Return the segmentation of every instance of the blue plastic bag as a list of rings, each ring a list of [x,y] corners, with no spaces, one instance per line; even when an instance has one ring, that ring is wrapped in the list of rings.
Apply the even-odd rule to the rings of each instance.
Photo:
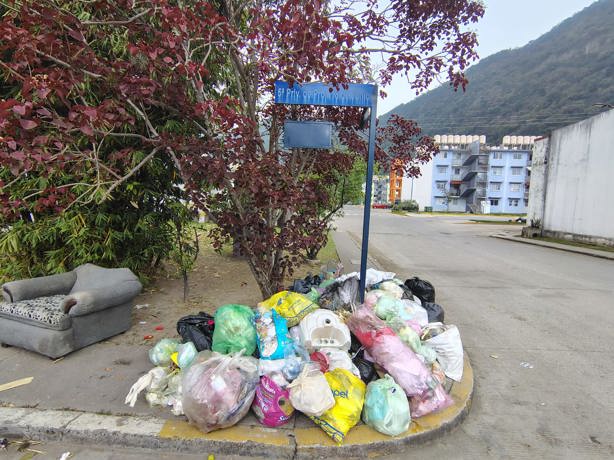
[[[291,346],[291,342],[288,336],[287,320],[281,316],[273,308],[272,310],[258,313],[255,318],[255,324],[257,336],[257,343],[260,355],[260,359],[267,359],[272,360],[285,358],[287,348]]]

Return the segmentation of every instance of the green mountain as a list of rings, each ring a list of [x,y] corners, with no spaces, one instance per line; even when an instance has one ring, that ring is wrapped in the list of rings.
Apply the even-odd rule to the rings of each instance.
[[[397,107],[380,118],[384,124],[392,113],[417,120],[427,134],[486,134],[489,143],[498,142],[503,135],[543,135],[554,129],[589,117],[605,109],[592,105],[602,103],[614,104],[614,0],[600,0],[560,24],[539,38],[520,48],[499,52],[480,61],[466,72],[469,82],[466,92],[456,92],[448,85],[443,85],[424,94],[412,101]]]

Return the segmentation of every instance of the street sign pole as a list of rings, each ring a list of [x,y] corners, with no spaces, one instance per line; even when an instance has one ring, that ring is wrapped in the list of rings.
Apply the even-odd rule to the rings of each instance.
[[[374,161],[376,131],[377,111],[377,86],[375,86],[374,95],[371,103],[370,112],[368,152],[367,170],[365,192],[365,202],[363,216],[363,229],[362,238],[360,275],[359,290],[360,302],[364,304],[364,300],[366,285],[366,274],[368,258],[368,247],[370,218]]]
[[[349,83],[340,88],[324,83],[291,84],[283,81],[275,81],[274,100],[277,104],[328,106],[339,106],[362,107],[370,109],[370,118],[368,148],[367,173],[365,191],[365,204],[363,216],[363,229],[361,253],[360,282],[360,302],[364,302],[366,283],[367,260],[373,174],[376,134],[377,108],[377,85],[367,84],[357,84]],[[322,148],[308,142],[299,144],[304,147]],[[287,145],[292,146],[291,140]],[[301,143],[305,139],[299,139]]]

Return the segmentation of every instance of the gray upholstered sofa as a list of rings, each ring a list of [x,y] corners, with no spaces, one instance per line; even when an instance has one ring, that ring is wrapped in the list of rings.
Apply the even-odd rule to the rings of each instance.
[[[2,285],[2,293],[6,302],[0,303],[0,343],[28,349],[53,358],[63,356],[73,351],[120,333],[130,328],[133,300],[141,291],[142,285],[132,271],[126,268],[109,269],[85,263],[72,271],[60,274],[30,279],[9,282]]]

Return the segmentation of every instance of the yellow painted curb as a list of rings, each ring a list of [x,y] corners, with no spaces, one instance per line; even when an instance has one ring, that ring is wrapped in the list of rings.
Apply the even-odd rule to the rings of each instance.
[[[223,430],[219,430],[208,433],[204,433],[194,426],[185,421],[167,420],[159,433],[159,438],[193,439],[232,442],[239,443],[248,441],[280,447],[289,447],[292,445],[291,438],[281,430],[263,427],[243,426],[236,425]]]
[[[454,401],[453,405],[439,412],[421,417],[412,421],[408,430],[401,435],[393,437],[384,435],[363,424],[358,425],[352,428],[341,445],[337,444],[318,427],[313,426],[283,430],[259,426],[236,425],[229,428],[208,433],[204,433],[194,426],[185,421],[167,420],[159,433],[159,438],[177,441],[186,440],[195,440],[237,444],[256,443],[264,448],[273,447],[294,449],[298,453],[302,452],[306,459],[316,453],[321,454],[331,448],[335,449],[339,448],[353,452],[353,447],[362,455],[377,456],[398,447],[415,441],[431,439],[458,424],[467,413],[470,407],[474,381],[473,371],[468,357],[465,352],[462,382],[454,382],[449,393]]]

